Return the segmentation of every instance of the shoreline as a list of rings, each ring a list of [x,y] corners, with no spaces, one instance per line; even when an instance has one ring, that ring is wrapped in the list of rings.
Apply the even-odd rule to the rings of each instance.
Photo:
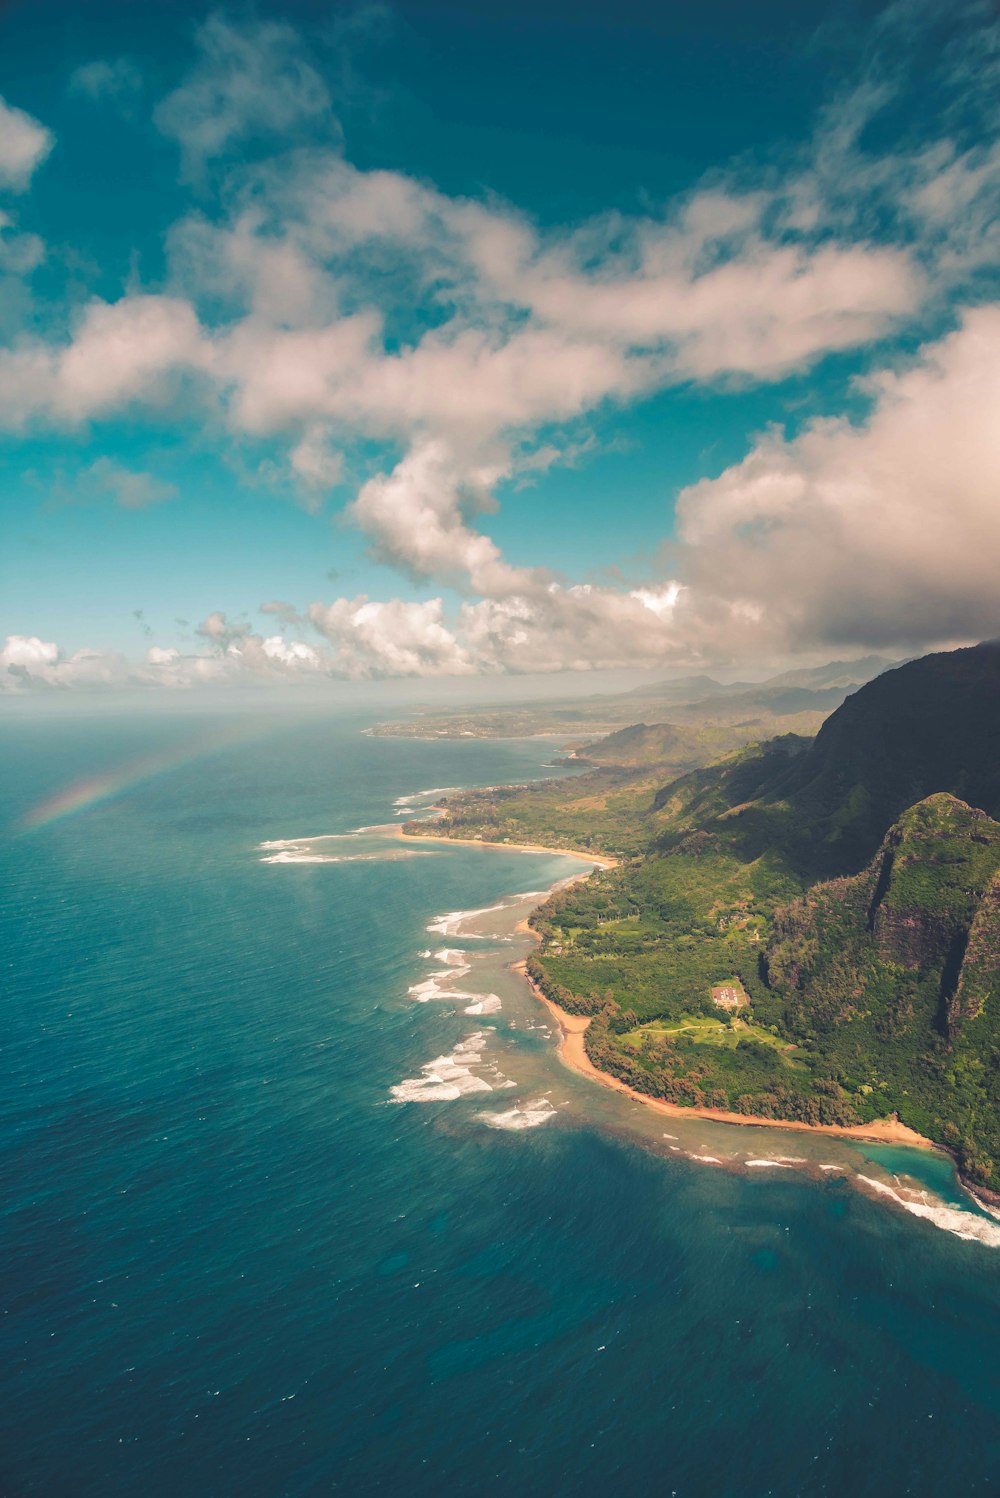
[[[568,1068],[608,1088],[619,1092],[663,1115],[674,1118],[699,1118],[736,1127],[765,1127],[886,1144],[894,1144],[926,1149],[946,1156],[949,1152],[895,1118],[875,1120],[869,1124],[853,1126],[810,1124],[800,1121],[739,1114],[720,1109],[679,1105],[641,1093],[612,1075],[595,1067],[585,1050],[584,1036],[592,1017],[570,1014],[545,997],[526,971],[523,961],[513,966],[524,978],[536,999],[545,1006],[557,1023],[560,1031],[558,1055]]]
[[[736,1127],[764,1127],[878,1143],[903,1145],[927,1150],[953,1158],[951,1152],[894,1118],[875,1120],[869,1124],[853,1126],[815,1124],[733,1113],[726,1110],[683,1106],[640,1093],[612,1075],[594,1066],[585,1050],[584,1035],[592,1017],[572,1015],[545,997],[526,971],[525,962],[512,963],[512,969],[522,977],[533,995],[549,1012],[558,1025],[560,1038],[557,1049],[560,1060],[570,1069],[600,1085],[623,1094],[664,1116],[675,1118],[699,1118]],[[533,844],[495,843],[476,838],[409,834],[396,823],[396,835],[409,841],[446,842],[492,849],[533,852],[582,858],[599,868],[617,867],[620,861],[610,856]],[[539,940],[525,918],[523,929]],[[972,1190],[959,1176],[962,1186],[972,1194]]]
[[[419,834],[407,833],[402,825],[389,823],[398,837],[407,841],[441,844],[448,843],[504,851],[520,851],[578,858],[602,869],[618,868],[620,860],[610,855],[600,854],[564,847],[553,847],[531,843],[493,842],[479,838],[464,838],[447,835]]]

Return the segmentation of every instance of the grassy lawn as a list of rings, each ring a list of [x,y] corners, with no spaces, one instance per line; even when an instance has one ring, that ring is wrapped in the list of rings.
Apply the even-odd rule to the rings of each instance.
[[[639,1050],[646,1035],[657,1038],[668,1036],[683,1036],[697,1043],[733,1049],[742,1040],[754,1039],[786,1054],[794,1048],[767,1029],[741,1018],[735,1018],[730,1025],[710,1016],[692,1015],[674,1019],[655,1020],[631,1030],[619,1040],[623,1048]]]

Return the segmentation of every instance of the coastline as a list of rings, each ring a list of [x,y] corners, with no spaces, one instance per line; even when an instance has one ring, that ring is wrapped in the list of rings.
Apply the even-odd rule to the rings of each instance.
[[[572,1015],[545,997],[527,973],[522,962],[514,966],[525,978],[534,996],[546,1007],[561,1029],[558,1053],[566,1067],[601,1085],[620,1092],[659,1113],[674,1118],[699,1118],[733,1126],[765,1127],[872,1142],[922,1148],[941,1154],[949,1153],[895,1118],[876,1120],[867,1125],[850,1126],[811,1124],[794,1120],[780,1120],[760,1116],[739,1114],[720,1109],[682,1106],[643,1094],[614,1076],[595,1067],[585,1050],[584,1035],[592,1017]]]
[[[407,833],[403,827],[397,824],[390,824],[398,837],[409,842],[450,843],[502,851],[519,851],[573,857],[592,863],[595,867],[605,869],[617,867],[620,861],[611,855],[600,855],[587,851],[563,847],[553,847],[530,843],[492,842],[479,838],[461,838],[448,835],[418,834]]]
[[[673,1118],[698,1118],[738,1127],[762,1127],[878,1143],[911,1146],[950,1156],[950,1152],[901,1122],[898,1118],[881,1119],[859,1126],[825,1125],[739,1114],[720,1109],[681,1106],[640,1093],[617,1078],[593,1065],[586,1051],[583,1037],[592,1017],[572,1015],[547,999],[529,976],[523,961],[511,965],[526,983],[535,998],[549,1011],[559,1028],[558,1055],[565,1066],[599,1085],[624,1094],[661,1115]],[[492,849],[533,852],[575,857],[588,861],[596,868],[618,867],[619,860],[607,855],[597,855],[570,848],[556,848],[534,844],[494,843],[475,838],[410,834],[396,823],[394,831],[402,839],[418,842],[447,842]],[[525,931],[532,931],[526,920],[523,924]],[[972,1189],[962,1180],[962,1184],[972,1195]],[[584,872],[578,879],[590,877]]]

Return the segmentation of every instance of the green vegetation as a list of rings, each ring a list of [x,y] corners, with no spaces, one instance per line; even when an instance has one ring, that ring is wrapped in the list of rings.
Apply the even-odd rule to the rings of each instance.
[[[623,847],[632,855],[619,867],[557,894],[534,917],[542,943],[529,965],[545,994],[570,1011],[594,1015],[585,1043],[593,1063],[650,1095],[685,1104],[807,1122],[860,1123],[897,1112],[903,1121],[953,1150],[967,1179],[1000,1191],[1000,822],[1000,766],[995,752],[1000,726],[1000,646],[990,645],[914,661],[863,688],[832,716],[813,744],[789,735],[670,781],[643,803],[647,780],[622,781],[603,806],[587,805],[584,779],[572,783],[576,812],[563,805],[563,841]],[[731,1017],[712,1004],[712,987],[741,982],[751,1005]]]

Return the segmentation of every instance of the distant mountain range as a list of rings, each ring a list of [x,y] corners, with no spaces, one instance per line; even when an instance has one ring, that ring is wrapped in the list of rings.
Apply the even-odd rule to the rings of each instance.
[[[873,654],[856,660],[831,662],[817,667],[793,669],[770,678],[761,683],[737,682],[723,685],[710,676],[695,675],[636,688],[625,695],[633,697],[652,698],[680,704],[698,703],[717,696],[739,696],[761,692],[780,693],[791,689],[814,690],[840,688],[847,692],[867,682],[898,663],[894,659]]]
[[[727,744],[715,744],[717,753],[766,736],[786,727],[807,735],[815,732],[822,720],[853,691],[895,663],[881,656],[868,656],[862,659],[785,672],[761,683],[740,682],[724,685],[704,674],[645,686],[623,693],[558,700],[547,704],[533,701],[475,709],[460,707],[423,712],[405,719],[380,724],[374,731],[377,736],[410,737],[518,737],[542,734],[577,735],[581,743],[607,734],[610,730],[635,725],[640,718],[655,726],[668,714],[670,727],[707,728],[731,727],[738,730]]]

